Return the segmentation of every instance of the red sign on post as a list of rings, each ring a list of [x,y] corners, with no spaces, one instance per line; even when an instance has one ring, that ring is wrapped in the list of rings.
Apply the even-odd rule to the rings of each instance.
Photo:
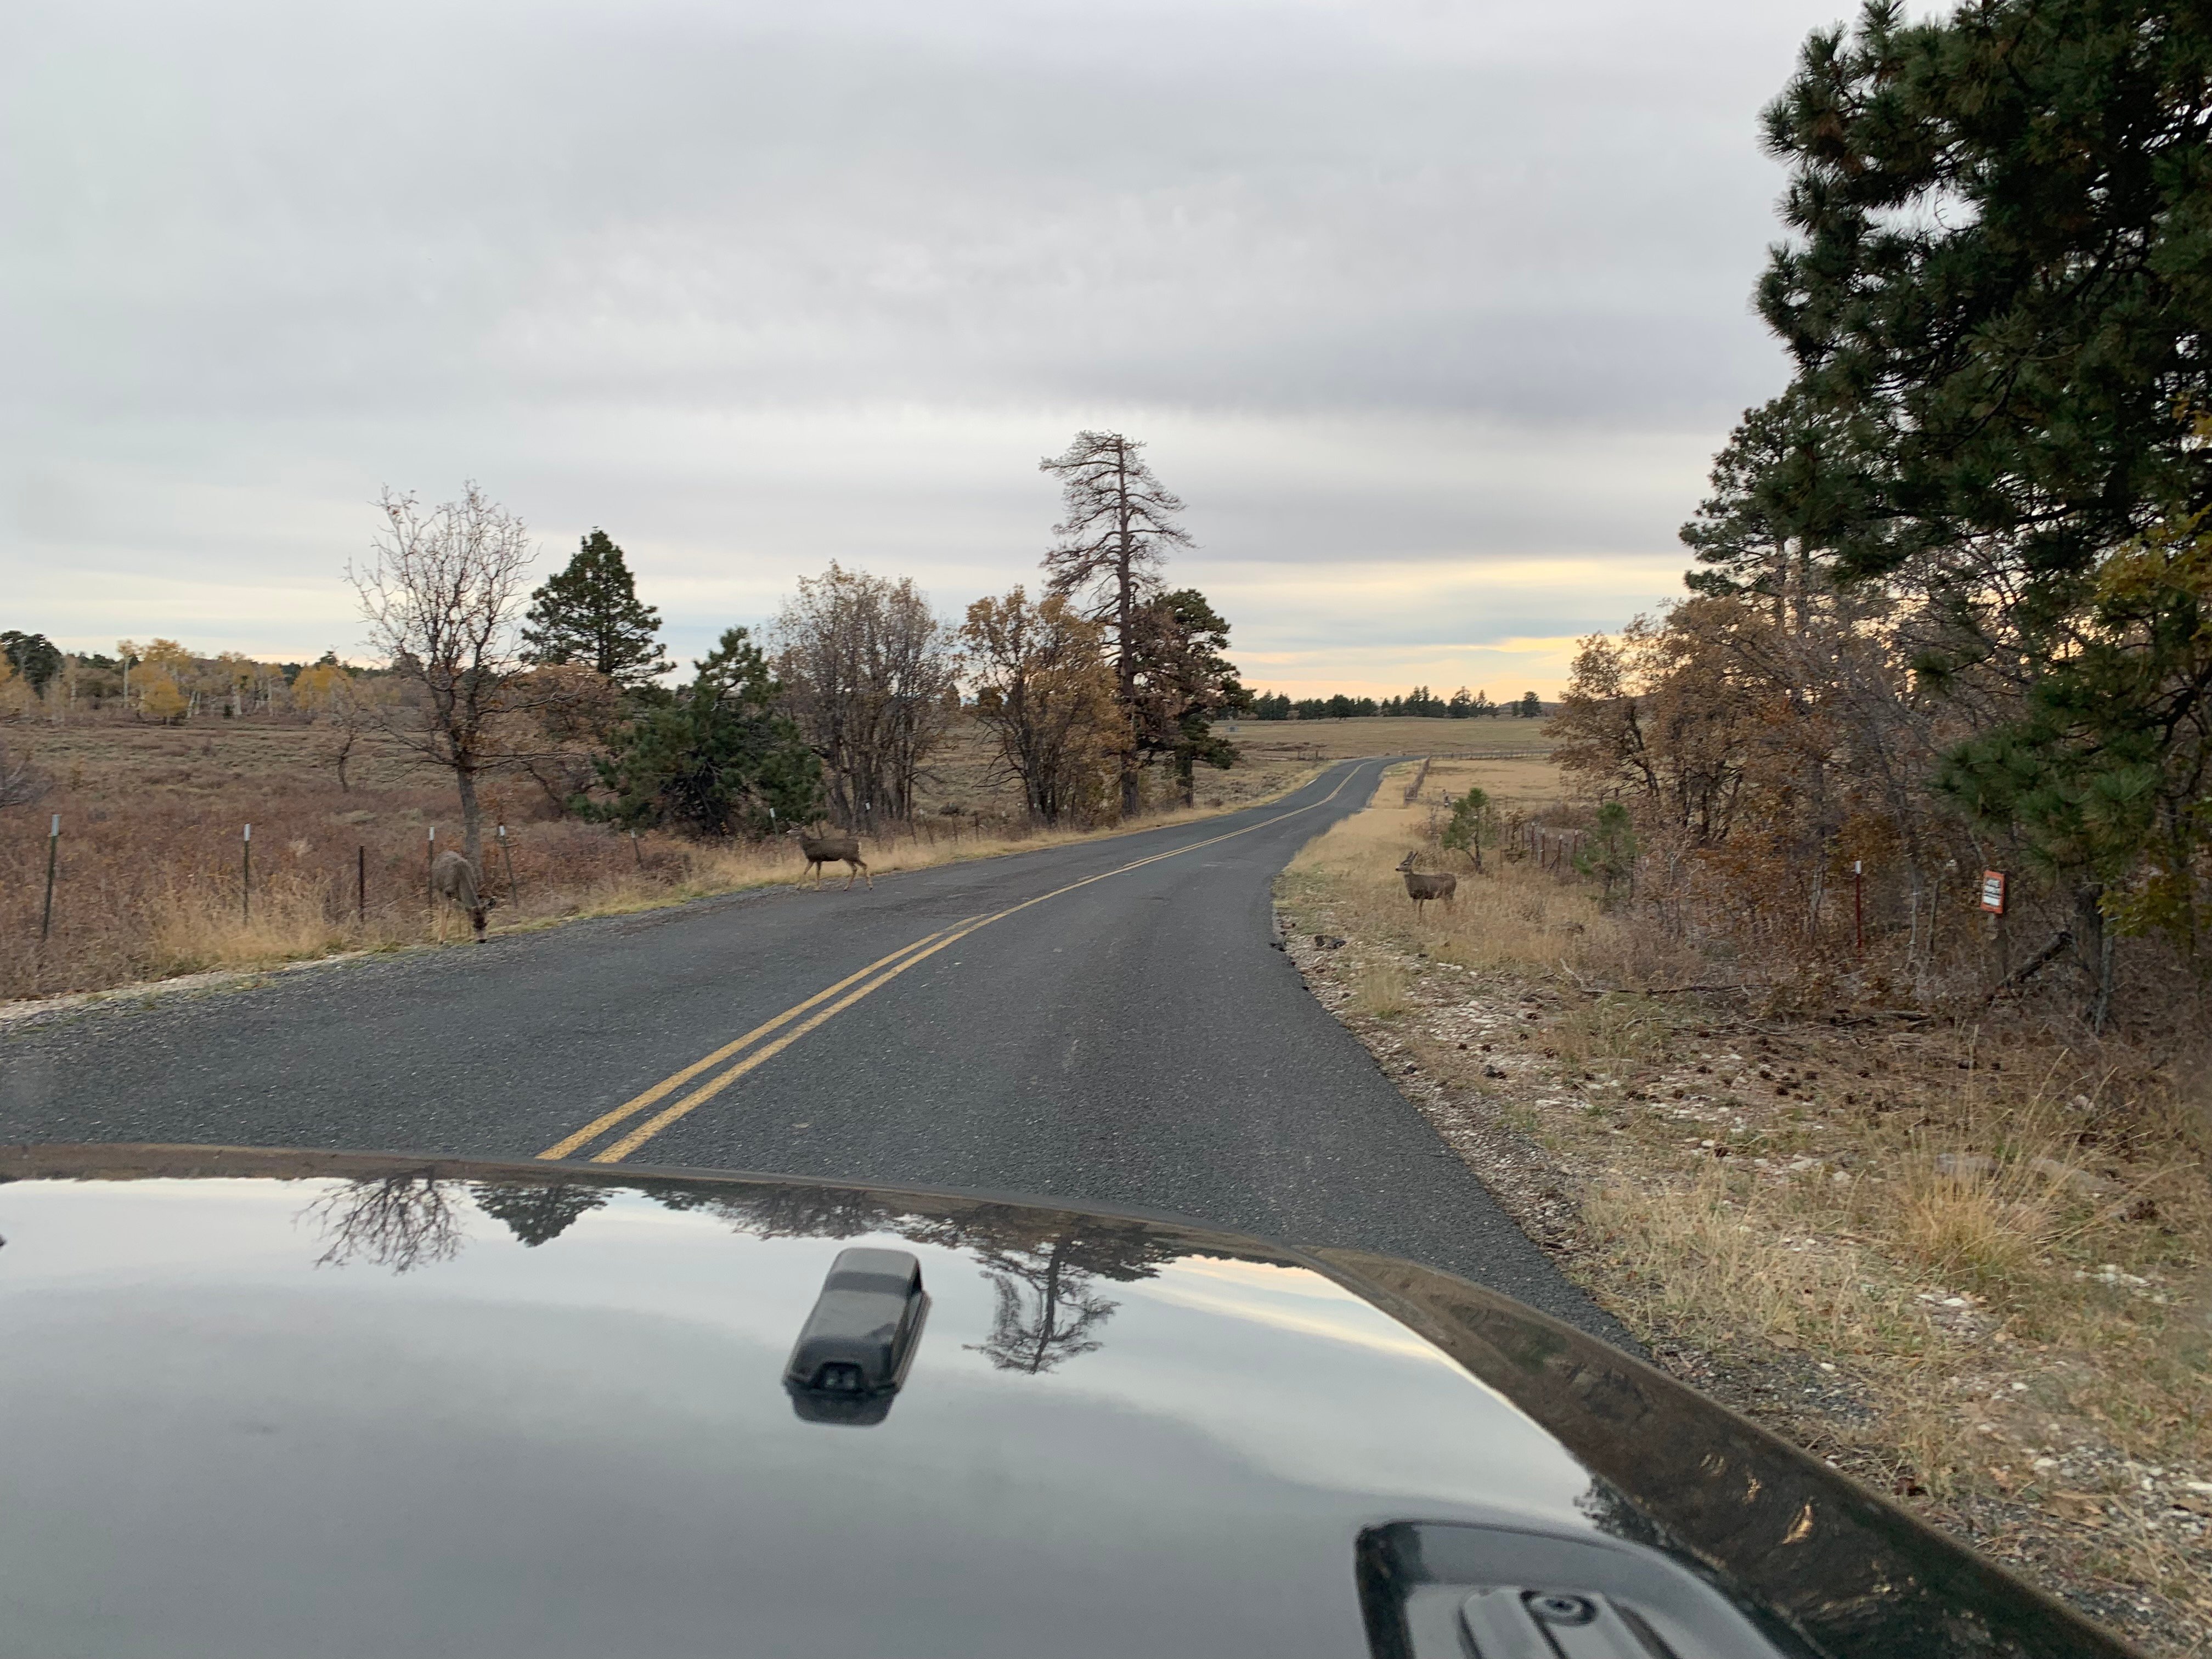
[[[2008,877],[2003,872],[1984,871],[1982,879],[1979,908],[1994,915],[2002,915],[2006,912]]]

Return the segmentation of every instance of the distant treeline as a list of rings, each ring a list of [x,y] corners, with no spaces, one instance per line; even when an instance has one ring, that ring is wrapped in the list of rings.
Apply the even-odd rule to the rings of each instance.
[[[1540,718],[1547,713],[1544,703],[1534,690],[1510,702],[1493,702],[1484,691],[1461,688],[1447,698],[1437,696],[1425,686],[1417,686],[1407,695],[1380,700],[1338,695],[1327,698],[1291,699],[1288,695],[1261,692],[1254,698],[1250,717],[1264,720],[1312,720],[1389,716],[1442,719],[1494,718],[1504,714],[1517,718]]]

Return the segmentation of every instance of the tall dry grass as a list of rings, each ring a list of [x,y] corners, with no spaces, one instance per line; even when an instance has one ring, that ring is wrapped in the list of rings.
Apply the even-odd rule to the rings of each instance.
[[[1290,902],[1325,905],[1348,934],[1478,972],[1542,973],[1585,983],[1651,985],[1695,966],[1677,951],[1603,908],[1598,892],[1571,872],[1538,867],[1510,844],[1486,848],[1480,872],[1468,855],[1442,851],[1436,838],[1444,821],[1437,801],[1479,781],[1509,812],[1547,799],[1557,776],[1547,769],[1516,773],[1507,763],[1439,761],[1433,763],[1420,800],[1404,800],[1415,769],[1410,763],[1387,769],[1365,810],[1338,823],[1302,848],[1285,871],[1280,890]],[[1452,872],[1458,878],[1455,897],[1415,909],[1394,866],[1409,851],[1419,854],[1421,870]]]
[[[2030,1455],[2001,1437],[2033,1433],[2057,1453],[2087,1439],[2154,1464],[2212,1471],[2212,1185],[2205,1180],[2212,1073],[2200,1052],[2151,1053],[2021,1023],[1994,1040],[1972,1025],[1831,1007],[1818,1019],[1779,1013],[1763,998],[1644,995],[1646,989],[1732,980],[1729,965],[1700,962],[1634,908],[1606,909],[1594,883],[1487,854],[1486,875],[1449,862],[1425,836],[1431,812],[1400,804],[1406,772],[1380,783],[1371,806],[1308,844],[1280,889],[1296,927],[1345,934],[1346,1009],[1389,1054],[1417,1054],[1422,1073],[1540,1142],[1583,1206],[1582,1244],[1568,1262],[1636,1331],[1756,1369],[1780,1352],[1827,1368],[1859,1403],[1861,1417],[1816,1429],[1904,1492],[1953,1494],[2028,1479]],[[1409,849],[1460,874],[1458,905],[1417,915],[1392,867]],[[1519,1052],[1518,1085],[1483,1073],[1492,1055],[1443,1037],[1468,1003],[1482,1005],[1495,1048]],[[1978,1378],[1995,1373],[2006,1396],[2045,1412],[2030,1425],[1995,1412]],[[1430,795],[1465,787],[1465,774],[1431,784]]]

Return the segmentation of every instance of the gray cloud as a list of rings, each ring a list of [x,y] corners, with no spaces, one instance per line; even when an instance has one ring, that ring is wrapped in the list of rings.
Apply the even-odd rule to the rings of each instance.
[[[1432,566],[1457,610],[1402,623],[1402,644],[1575,633],[1654,602],[1711,450],[1783,369],[1747,307],[1780,177],[1755,149],[1755,114],[1834,0],[1719,0],[1689,9],[1606,1],[1540,9],[1453,3],[893,4],[173,5],[95,3],[12,10],[0,24],[1,561],[15,624],[83,641],[185,629],[207,645],[295,653],[352,636],[334,574],[370,527],[364,503],[385,481],[441,495],[473,475],[544,530],[551,553],[596,523],[623,539],[686,643],[764,611],[793,576],[834,556],[917,575],[948,605],[1031,574],[1054,506],[1033,463],[1081,422],[1148,435],[1203,544],[1188,573],[1240,592],[1239,643],[1307,651],[1331,571]],[[1389,643],[1381,611],[1344,620],[1346,647]],[[1553,562],[1550,589],[1503,569]]]

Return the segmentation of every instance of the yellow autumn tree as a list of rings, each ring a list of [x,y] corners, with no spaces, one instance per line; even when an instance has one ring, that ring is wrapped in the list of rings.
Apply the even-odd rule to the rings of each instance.
[[[292,682],[291,695],[295,707],[311,714],[331,713],[348,690],[352,677],[341,664],[319,662],[302,669]]]
[[[184,716],[190,706],[189,701],[173,677],[167,669],[144,670],[144,677],[138,688],[139,707],[143,714],[165,724],[174,723]]]

